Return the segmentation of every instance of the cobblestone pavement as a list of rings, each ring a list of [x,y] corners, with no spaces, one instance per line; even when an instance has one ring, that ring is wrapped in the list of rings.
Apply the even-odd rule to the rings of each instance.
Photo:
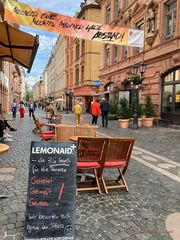
[[[168,216],[174,213],[180,212],[180,189],[179,185],[180,179],[180,131],[161,127],[155,127],[148,129],[144,128],[137,130],[128,129],[124,130],[120,129],[117,121],[111,121],[108,128],[97,128],[98,132],[105,135],[122,137],[129,136],[137,138],[131,160],[126,176],[129,187],[128,193],[123,190],[113,190],[109,192],[109,196],[104,194],[100,195],[95,192],[85,193],[80,193],[77,198],[76,217],[76,240],[94,239],[105,240],[134,240],[138,239],[143,240],[166,240],[171,239],[172,232],[167,233],[165,222]],[[10,152],[0,155],[0,193],[8,197],[0,200],[0,240],[19,240],[23,239],[25,205],[26,203],[28,172],[28,167],[30,155],[30,144],[32,140],[39,140],[39,137],[31,132],[33,128],[33,121],[26,116],[24,120],[17,119],[12,125],[19,130],[13,133],[15,141],[10,143]],[[63,121],[67,123],[74,122],[74,114],[63,114]],[[90,115],[84,115],[85,122],[90,122]],[[42,117],[42,112],[38,111],[37,115]]]

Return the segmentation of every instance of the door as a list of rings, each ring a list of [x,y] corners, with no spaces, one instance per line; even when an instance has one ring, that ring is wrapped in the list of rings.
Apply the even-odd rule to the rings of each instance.
[[[162,84],[162,95],[161,114],[161,118],[163,119],[170,120],[171,124],[173,124],[180,125],[180,68],[178,68],[170,72],[163,77]]]

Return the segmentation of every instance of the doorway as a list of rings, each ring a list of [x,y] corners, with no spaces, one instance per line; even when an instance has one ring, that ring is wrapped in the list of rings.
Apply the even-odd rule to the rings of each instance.
[[[179,67],[165,74],[162,79],[162,93],[161,112],[161,118],[167,120],[169,120],[171,124],[173,124],[180,125],[180,69]]]

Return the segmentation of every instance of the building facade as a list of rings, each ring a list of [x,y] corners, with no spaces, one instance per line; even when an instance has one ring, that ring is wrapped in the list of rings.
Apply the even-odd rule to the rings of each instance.
[[[54,57],[55,59],[55,94],[54,99],[56,108],[59,110],[63,110],[65,107],[65,91],[64,93],[65,85],[65,56],[66,40],[64,36],[59,36],[53,48]]]
[[[67,108],[71,109],[73,104],[72,100],[77,100],[81,103],[83,107],[87,112],[89,111],[91,102],[94,95],[95,95],[99,88],[96,83],[100,81],[98,79],[100,64],[100,55],[101,43],[97,42],[74,38],[67,37],[66,56],[66,93],[68,104]],[[78,13],[76,17],[85,20],[97,22],[101,22],[101,10],[100,6],[97,2],[93,0],[89,0],[81,4],[81,9],[79,13]]]
[[[104,24],[109,24],[115,26],[120,26],[135,29],[144,30],[145,35],[144,42],[144,48],[142,49],[124,46],[119,46],[107,44],[103,45],[101,53],[101,66],[99,78],[103,84],[101,90],[107,98],[119,100],[120,97],[125,96],[131,101],[134,89],[126,83],[130,73],[130,68],[132,64],[139,64],[143,59],[147,65],[147,68],[144,75],[144,80],[140,89],[140,101],[143,103],[147,95],[150,95],[155,106],[157,116],[167,120],[173,124],[180,124],[180,1],[176,0],[121,0],[101,0],[101,6]]]

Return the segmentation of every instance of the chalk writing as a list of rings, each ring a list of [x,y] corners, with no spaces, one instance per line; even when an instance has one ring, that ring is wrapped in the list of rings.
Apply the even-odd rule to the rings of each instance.
[[[76,158],[75,160],[77,146],[73,143],[39,142],[32,142],[29,174],[28,196],[27,205],[27,210],[25,226],[25,239],[38,240],[42,239],[45,240],[74,240],[74,220],[75,198],[76,176]],[[50,16],[43,16],[48,18]]]

